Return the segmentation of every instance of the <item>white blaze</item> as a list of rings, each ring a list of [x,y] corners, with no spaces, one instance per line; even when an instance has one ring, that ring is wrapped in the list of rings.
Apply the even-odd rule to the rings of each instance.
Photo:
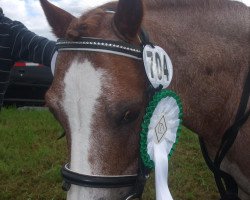
[[[63,101],[62,105],[68,118],[71,134],[71,157],[70,166],[71,170],[80,173],[87,174],[91,174],[91,168],[88,162],[89,145],[89,140],[91,132],[91,127],[92,117],[95,112],[95,105],[99,96],[101,92],[101,78],[103,74],[101,70],[96,70],[91,63],[86,59],[82,64],[77,61],[73,61],[67,72],[66,72],[64,81],[65,87],[65,92]],[[83,197],[84,190],[88,189],[72,185],[70,190],[68,193],[68,199],[75,200],[84,199],[88,198],[87,196]]]

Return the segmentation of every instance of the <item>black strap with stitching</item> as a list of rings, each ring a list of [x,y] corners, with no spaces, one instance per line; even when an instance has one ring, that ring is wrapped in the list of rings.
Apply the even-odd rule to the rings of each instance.
[[[61,172],[62,175],[64,179],[65,183],[72,184],[85,187],[100,188],[112,188],[129,187],[134,186],[136,182],[137,176],[138,175],[122,176],[97,176],[81,174],[71,171],[68,166],[69,165],[68,163],[62,167]],[[69,188],[65,189],[68,190]]]

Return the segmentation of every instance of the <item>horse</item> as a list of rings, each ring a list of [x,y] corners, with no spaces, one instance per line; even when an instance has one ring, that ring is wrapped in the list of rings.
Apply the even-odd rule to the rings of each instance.
[[[54,80],[46,95],[46,101],[50,110],[65,130],[69,152],[69,164],[64,167],[64,171],[68,176],[64,174],[74,184],[67,184],[67,200],[96,199],[131,199],[133,195],[129,195],[133,187],[128,180],[138,176],[138,167],[140,163],[139,146],[141,125],[147,104],[150,98],[148,90],[149,84],[142,61],[127,55],[133,53],[130,47],[124,47],[131,52],[119,54],[109,47],[117,45],[111,42],[116,41],[135,46],[140,47],[142,43],[141,34],[153,44],[156,44],[166,50],[172,61],[174,73],[172,81],[168,88],[176,92],[183,101],[184,125],[196,133],[202,140],[208,156],[211,160],[215,159],[225,132],[234,122],[241,99],[250,64],[250,9],[242,3],[234,1],[222,0],[123,0],[109,3],[88,11],[78,18],[45,0],[39,0],[54,34],[59,38],[64,38],[56,57],[55,64]],[[250,121],[247,117],[244,124],[239,128],[237,136],[233,144],[221,162],[220,171],[231,176],[238,188],[237,194],[241,200],[250,200]],[[105,48],[97,51],[88,46],[81,50],[81,44],[89,45],[95,43],[95,39],[102,40]],[[142,192],[143,184],[137,184],[136,190]],[[250,104],[247,98],[247,108],[249,111]],[[82,181],[82,185],[78,183],[78,176]]]

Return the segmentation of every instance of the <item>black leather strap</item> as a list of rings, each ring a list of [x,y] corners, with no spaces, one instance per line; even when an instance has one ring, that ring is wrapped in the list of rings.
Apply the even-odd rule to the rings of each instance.
[[[86,38],[82,37],[79,41],[68,41],[63,39],[59,39],[56,44],[57,50],[60,51],[66,51],[64,50],[71,51],[92,51],[106,53],[110,53],[123,56],[130,57],[141,60],[142,58],[142,51],[141,47],[137,46],[121,41],[116,41],[106,40],[98,38]]]
[[[220,165],[227,152],[230,148],[234,142],[235,139],[241,126],[245,123],[249,116],[249,111],[246,113],[247,106],[249,98],[250,92],[250,70],[249,70],[245,83],[243,90],[241,99],[237,113],[235,118],[235,122],[225,133],[222,139],[222,141],[218,152],[215,158],[215,163],[216,165]]]
[[[221,200],[239,200],[238,193],[238,187],[236,182],[232,176],[225,172],[220,169],[220,166],[225,156],[230,149],[234,142],[238,134],[239,130],[249,117],[250,111],[246,111],[250,93],[250,71],[249,69],[243,90],[241,99],[238,110],[236,115],[234,124],[228,128],[223,136],[219,149],[215,157],[214,161],[212,161],[208,154],[208,152],[204,142],[202,138],[199,138],[202,153],[205,160],[210,170],[214,173],[215,181],[221,196]]]
[[[72,184],[85,187],[100,188],[114,188],[129,187],[134,186],[137,180],[137,175],[121,176],[93,176],[81,174],[74,172],[69,169],[68,164],[67,164],[62,167],[61,172],[62,176],[66,184]]]
[[[138,175],[136,181],[136,183],[132,189],[130,193],[123,198],[121,198],[126,200],[130,199],[141,198],[143,193],[146,182],[147,178],[148,179],[150,171],[151,171],[150,169],[146,168],[141,158],[140,157],[138,171]]]

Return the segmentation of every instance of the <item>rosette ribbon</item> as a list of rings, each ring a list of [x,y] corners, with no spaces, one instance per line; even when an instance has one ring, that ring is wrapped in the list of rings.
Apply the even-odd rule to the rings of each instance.
[[[171,200],[173,199],[169,190],[168,183],[168,160],[171,156],[175,148],[175,146],[178,141],[179,134],[181,130],[182,115],[182,105],[180,99],[173,91],[167,90],[162,90],[154,95],[152,100],[147,108],[142,125],[141,138],[141,144],[140,148],[141,154],[142,159],[146,167],[150,168],[155,170],[155,177],[156,199],[159,200]]]

